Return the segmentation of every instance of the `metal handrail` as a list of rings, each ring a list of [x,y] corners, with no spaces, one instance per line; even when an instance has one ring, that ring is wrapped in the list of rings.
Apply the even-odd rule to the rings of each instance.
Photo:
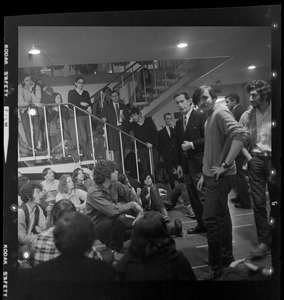
[[[134,63],[123,71],[110,81],[110,82],[100,89],[95,93],[91,96],[90,95],[90,99],[94,98],[96,95],[100,95],[101,91],[103,91],[103,90],[114,82],[120,77],[121,77],[121,75],[126,73],[137,64],[139,63],[135,62]],[[95,99],[95,100],[93,104],[100,100],[101,99]],[[142,67],[143,67],[142,65],[139,69]],[[115,85],[115,88],[117,85],[119,84]],[[130,76],[126,77],[127,78]]]
[[[75,123],[76,136],[78,152],[79,150],[79,145],[77,125],[76,118],[76,110],[78,110],[89,116],[89,121],[91,132],[92,147],[93,159],[95,162],[94,151],[94,146],[92,137],[93,135],[91,123],[91,118],[104,125],[105,136],[107,140],[107,134],[106,129],[107,125],[115,130],[119,133],[120,141],[120,151],[122,148],[122,137],[121,139],[122,134],[129,137],[130,139],[134,141],[134,149],[136,161],[136,167],[138,162],[137,147],[137,142],[143,145],[149,149],[149,156],[150,170],[154,175],[153,161],[152,156],[153,158],[153,151],[151,147],[148,147],[147,143],[146,143],[131,135],[119,128],[115,126],[84,110],[71,103],[67,102],[65,103],[56,104],[54,103],[46,104],[42,105],[44,109],[44,116],[45,122],[47,121],[46,114],[46,107],[60,106],[58,107],[64,106],[68,107],[70,111],[74,111]],[[61,140],[63,141],[63,132],[61,113],[59,117],[60,121]],[[50,157],[50,148],[47,136],[48,150],[48,157]],[[62,141],[63,155],[65,158],[65,151],[63,142]],[[122,168],[123,172],[125,171],[124,162],[122,158]],[[137,166],[137,177],[139,181],[139,170]],[[27,107],[19,106],[18,105],[18,109],[23,109],[23,108],[27,109]],[[30,117],[31,132],[33,132],[32,123]],[[35,160],[35,154],[33,148],[33,157]],[[31,134],[32,139],[34,134]],[[60,107],[58,111],[61,111]],[[73,109],[70,108],[72,105]],[[47,124],[45,127],[47,128]]]

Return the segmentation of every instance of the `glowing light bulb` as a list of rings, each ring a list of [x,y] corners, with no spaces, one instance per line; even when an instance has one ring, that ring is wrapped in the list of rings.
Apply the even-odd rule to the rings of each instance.
[[[178,44],[177,47],[180,48],[184,48],[188,46],[188,44],[186,42],[182,42]]]
[[[35,55],[40,54],[40,50],[34,46],[33,45],[31,51],[30,49],[28,53],[32,55]]]

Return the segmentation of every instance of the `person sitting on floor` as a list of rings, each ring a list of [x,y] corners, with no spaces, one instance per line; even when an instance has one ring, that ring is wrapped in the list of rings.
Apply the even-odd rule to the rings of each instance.
[[[78,212],[85,213],[85,209],[86,203],[87,192],[84,191],[80,189],[75,189],[74,187],[74,183],[71,176],[72,175],[64,174],[60,176],[58,188],[59,192],[56,196],[56,202],[62,199],[67,199],[71,201],[75,206]]]
[[[46,218],[40,205],[39,205],[43,196],[42,189],[41,185],[37,183],[31,181],[22,186],[19,193],[23,202],[18,209],[18,235],[19,255],[19,259],[23,259],[22,254],[27,251],[33,254],[34,248],[34,243],[36,238],[39,233],[47,229],[50,223],[50,213],[51,209],[49,206],[47,209],[47,216]],[[30,256],[30,261],[33,265],[33,255]]]
[[[106,293],[96,286],[96,282],[102,284],[105,282],[109,282],[117,280],[117,275],[115,270],[112,265],[104,261],[89,258],[85,256],[85,252],[91,249],[95,239],[93,223],[87,216],[75,211],[70,211],[64,213],[56,224],[54,231],[54,242],[61,255],[51,260],[42,263],[31,269],[22,270],[18,276],[17,285],[14,292],[15,294],[13,299],[39,299],[43,300],[48,299],[81,299],[86,295],[90,296],[89,293],[93,293],[93,298],[100,298]]]
[[[138,203],[137,195],[128,187],[117,180],[118,174],[116,163],[108,160],[100,160],[95,166],[93,170],[93,176],[94,184],[89,188],[87,197],[86,210],[86,215],[91,218],[95,226],[96,234],[99,240],[115,252],[120,253],[123,249],[125,238],[125,233],[131,231],[136,218],[143,213],[143,208]],[[123,202],[117,200],[124,198]]]
[[[53,235],[56,224],[65,212],[76,211],[76,207],[70,200],[62,199],[55,203],[51,211],[52,225],[49,229],[43,232],[38,235],[35,241],[35,250],[34,261],[35,265],[48,261],[57,257],[62,253],[56,248],[54,240],[54,235]],[[93,246],[89,251],[85,253],[86,257],[102,260],[102,256]]]
[[[72,176],[72,178],[74,183],[75,189],[80,189],[85,191],[88,192],[89,187],[93,184],[93,180],[87,176],[82,168],[77,168],[73,171]]]
[[[161,280],[165,281],[186,280],[196,281],[196,277],[189,262],[183,253],[176,249],[175,242],[170,235],[165,221],[161,214],[155,211],[145,212],[144,216],[137,221],[134,227],[131,241],[127,252],[115,266],[115,268],[122,280],[129,281],[154,281]]]
[[[142,206],[146,212],[150,210],[158,211],[163,217],[166,223],[172,222],[169,216],[165,207],[163,196],[167,196],[167,190],[163,188],[158,184],[154,184],[154,180],[153,175],[149,174],[145,174],[141,176],[141,180],[146,185],[139,191],[137,195],[141,198]],[[169,224],[168,227],[170,233],[177,236],[182,236],[182,222],[178,219],[174,219],[174,226]]]

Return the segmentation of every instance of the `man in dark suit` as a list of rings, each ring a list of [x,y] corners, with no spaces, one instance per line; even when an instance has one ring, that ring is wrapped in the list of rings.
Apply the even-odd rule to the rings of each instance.
[[[197,220],[197,226],[188,230],[187,233],[189,234],[206,232],[206,229],[203,223],[202,217],[203,211],[203,205],[201,201],[204,199],[204,192],[198,191],[197,188],[197,183],[202,174],[202,165],[204,146],[204,125],[207,118],[205,114],[196,110],[192,109],[192,99],[190,99],[188,93],[184,92],[175,93],[174,99],[183,117],[176,122],[176,147],[178,167],[177,168],[177,173],[179,176],[183,175],[184,177],[188,192],[190,201]]]
[[[240,106],[240,99],[238,95],[234,93],[232,93],[225,96],[226,107],[227,106],[228,108],[232,113],[235,119],[239,122],[239,120],[242,114],[244,113],[245,109],[241,104]]]
[[[103,121],[108,122],[108,123],[125,131],[128,125],[130,117],[128,108],[127,107],[120,98],[118,91],[114,90],[111,93],[111,99],[110,103],[106,103],[103,108],[101,113],[101,117]],[[114,129],[107,125],[108,144],[108,148],[113,151],[114,156],[114,160],[121,169],[121,161],[120,144],[119,131]],[[125,148],[125,144],[127,137],[122,135],[123,148]]]
[[[244,155],[240,152],[235,159],[236,166],[237,170],[236,181],[236,186],[235,188],[237,193],[237,197],[232,201],[236,202],[234,207],[238,208],[251,209],[251,204],[249,192],[249,186],[246,179],[246,172],[243,168],[243,164],[245,160]],[[240,105],[240,99],[238,95],[234,93],[232,93],[225,96],[226,105],[233,115],[235,119],[239,122],[241,115],[244,113],[245,109],[244,107]]]
[[[172,126],[172,121],[173,119],[171,114],[169,113],[165,113],[164,116],[165,123],[165,127],[158,132],[158,148],[161,155],[163,159],[166,171],[169,177],[169,182],[172,189],[174,189],[175,185],[175,182],[174,169],[176,169],[177,165],[174,149],[174,145],[176,137],[175,135],[175,131]]]

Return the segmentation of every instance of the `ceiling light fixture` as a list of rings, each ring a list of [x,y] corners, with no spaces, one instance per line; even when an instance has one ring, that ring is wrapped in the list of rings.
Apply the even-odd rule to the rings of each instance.
[[[257,68],[253,65],[251,65],[247,68],[251,70]]]
[[[37,46],[36,48],[33,44],[31,51],[30,49],[28,53],[32,55],[35,55],[40,54],[40,50]]]
[[[179,48],[184,48],[188,46],[188,43],[184,42],[180,42],[177,46]]]

